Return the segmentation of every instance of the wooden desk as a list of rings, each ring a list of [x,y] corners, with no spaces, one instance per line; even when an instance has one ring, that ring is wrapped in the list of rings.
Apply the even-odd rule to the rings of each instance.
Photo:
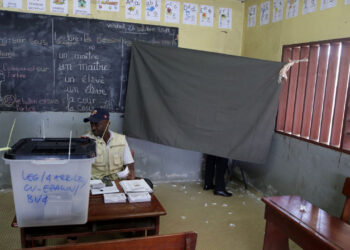
[[[32,247],[35,241],[37,240],[53,238],[62,238],[80,236],[84,236],[94,234],[112,233],[121,232],[138,232],[138,235],[159,235],[159,217],[166,214],[166,212],[154,194],[150,194],[152,198],[151,202],[133,203],[128,202],[124,203],[104,204],[103,195],[90,195],[88,214],[88,221],[86,224],[78,225],[54,226],[20,228],[21,236],[21,243],[22,247]],[[15,217],[12,223],[12,227],[18,227],[17,222]]]
[[[288,237],[304,249],[315,249],[319,250],[326,249],[350,249],[350,226],[338,218],[328,214],[328,213],[297,196],[277,196],[275,197],[265,197],[261,200],[266,204],[265,214],[266,224],[264,244],[264,250],[280,250],[289,249],[288,242]],[[305,211],[300,210],[301,206],[305,206]]]

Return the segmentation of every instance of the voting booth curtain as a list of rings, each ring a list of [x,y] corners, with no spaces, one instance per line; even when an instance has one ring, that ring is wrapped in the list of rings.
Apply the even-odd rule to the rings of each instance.
[[[266,160],[274,130],[274,126],[278,103],[280,86],[277,82],[279,71],[282,67],[281,63],[186,49],[158,46],[141,43],[133,44],[131,57],[124,124],[125,134],[128,136],[175,147],[249,162],[262,163]]]

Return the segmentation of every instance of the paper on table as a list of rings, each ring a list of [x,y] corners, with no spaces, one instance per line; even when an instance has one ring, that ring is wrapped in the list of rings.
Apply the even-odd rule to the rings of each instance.
[[[103,180],[90,180],[90,187],[93,189],[100,189],[105,187],[105,184],[101,181]]]
[[[151,201],[151,197],[149,193],[147,192],[142,192],[138,193],[128,193],[127,196],[128,194],[128,199],[130,203],[139,202],[147,202]]]
[[[109,194],[104,194],[104,202],[107,203],[125,203],[126,201],[126,197],[124,193],[113,193]]]
[[[92,196],[93,195],[102,194],[111,193],[115,193],[119,192],[119,190],[116,185],[114,181],[112,181],[112,186],[110,186],[98,189],[91,189]]]
[[[123,189],[125,193],[138,192],[147,192],[152,193],[153,191],[145,181],[144,179],[140,179],[136,180],[128,180],[120,181],[120,184]]]

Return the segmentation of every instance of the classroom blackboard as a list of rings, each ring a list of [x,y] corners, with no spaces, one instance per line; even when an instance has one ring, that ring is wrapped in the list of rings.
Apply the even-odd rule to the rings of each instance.
[[[88,112],[97,107],[108,109],[111,112],[124,112],[132,41],[139,41],[168,46],[177,46],[177,40],[178,28],[109,21],[20,13],[0,11],[0,111],[53,111]]]

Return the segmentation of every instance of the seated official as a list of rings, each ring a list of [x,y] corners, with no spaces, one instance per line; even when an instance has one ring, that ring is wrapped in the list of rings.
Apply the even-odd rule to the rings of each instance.
[[[135,179],[134,167],[133,165],[134,161],[127,142],[125,136],[111,131],[108,129],[110,124],[109,113],[107,110],[97,108],[91,112],[89,117],[84,119],[84,122],[90,122],[91,130],[88,134],[84,135],[96,141],[96,159],[92,166],[92,170],[91,179],[103,179],[104,177],[108,177],[112,180],[118,179],[117,173],[123,170],[125,165],[129,168],[129,173],[126,179]]]

